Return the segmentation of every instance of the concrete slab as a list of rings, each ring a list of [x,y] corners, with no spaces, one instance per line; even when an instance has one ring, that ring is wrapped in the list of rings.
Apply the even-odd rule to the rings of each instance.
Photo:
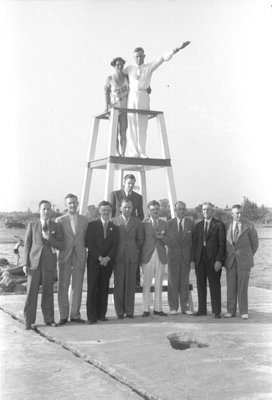
[[[142,309],[141,294],[136,294],[136,318],[132,320],[116,320],[112,298],[110,297],[108,314],[109,322],[100,322],[94,325],[70,323],[62,327],[54,328],[44,326],[39,308],[36,332],[52,341],[90,363],[131,388],[144,398],[172,400],[178,399],[229,400],[271,400],[272,396],[272,291],[265,289],[249,287],[250,317],[246,322],[239,317],[228,319],[215,320],[211,314],[203,317],[180,315],[164,317],[152,316],[148,318],[141,318]],[[199,348],[191,348],[183,351],[172,349],[167,337],[170,333],[193,332],[200,342],[207,343],[209,347]],[[22,313],[25,296],[0,296],[0,307],[18,319],[22,319]],[[166,292],[163,298],[164,311],[168,311]],[[226,299],[226,287],[222,286],[222,298]],[[196,306],[196,290],[192,295]],[[83,305],[82,316],[87,317]],[[223,301],[223,311],[226,311],[226,305]],[[83,304],[85,303],[86,293],[84,293]],[[25,333],[35,336],[32,331]]]

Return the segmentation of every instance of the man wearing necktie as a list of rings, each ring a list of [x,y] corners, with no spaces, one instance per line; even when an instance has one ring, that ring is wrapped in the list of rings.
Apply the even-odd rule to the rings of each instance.
[[[167,261],[166,247],[162,239],[166,226],[166,222],[159,218],[160,203],[155,200],[149,202],[147,206],[150,216],[147,220],[143,221],[144,237],[144,241],[141,252],[141,263],[143,271],[143,317],[148,317],[150,314],[150,288],[152,284],[153,276],[155,279],[155,284],[154,315],[162,316],[166,316],[168,315],[162,311],[162,287],[165,268]]]
[[[225,262],[227,281],[227,313],[223,316],[227,318],[236,317],[237,305],[237,300],[238,298],[239,312],[242,319],[248,319],[248,286],[251,268],[254,266],[254,261],[253,257],[258,248],[258,236],[253,224],[247,222],[242,219],[242,209],[241,205],[234,205],[232,208],[232,213],[233,221],[229,226],[227,230],[226,247],[226,258]]]
[[[54,317],[54,307],[53,288],[56,270],[56,249],[62,250],[64,244],[62,227],[51,220],[52,211],[50,202],[46,200],[42,200],[39,204],[40,219],[36,221],[32,221],[28,224],[25,236],[24,255],[23,266],[24,264],[24,272],[28,275],[26,300],[24,310],[24,314],[26,325],[26,330],[31,329],[31,325],[35,323],[39,288],[40,284],[42,285],[42,292],[41,307],[45,325],[55,326]]]
[[[197,316],[207,315],[207,278],[209,283],[212,311],[216,319],[221,318],[221,285],[220,281],[221,275],[221,271],[224,260],[226,243],[225,227],[223,223],[213,217],[213,205],[209,202],[207,202],[202,205],[202,212],[204,219],[196,224],[195,230],[193,236],[193,244],[191,268],[195,268],[197,280],[198,300],[198,311],[194,314]]]
[[[119,243],[119,230],[110,220],[112,209],[112,205],[107,201],[101,201],[98,207],[100,215],[100,219],[92,221],[88,224],[86,242],[86,246],[88,249],[87,272],[87,280],[88,286],[86,308],[87,306],[87,316],[89,325],[97,322],[97,320],[104,321],[109,320],[106,316],[107,310],[109,285],[114,265]]]
[[[62,226],[64,237],[64,246],[63,250],[59,252],[58,259],[58,300],[60,319],[58,325],[63,325],[67,323],[70,315],[71,322],[83,323],[85,322],[81,317],[80,311],[82,299],[82,288],[86,265],[87,251],[86,253],[85,241],[88,223],[88,218],[77,213],[79,201],[76,195],[70,193],[65,196],[65,205],[68,213],[56,219],[56,222]]]
[[[179,201],[175,205],[175,211],[176,217],[167,222],[165,233],[163,240],[168,247],[168,301],[170,310],[170,314],[175,315],[178,311],[180,304],[181,313],[186,314],[193,314],[189,309],[189,280],[192,244],[192,237],[195,225],[193,220],[186,216],[187,211],[185,202]]]
[[[144,241],[143,228],[141,222],[137,217],[131,215],[132,211],[132,202],[124,199],[121,204],[121,214],[117,217],[113,218],[112,222],[119,228],[120,239],[114,269],[114,300],[116,313],[118,318],[121,319],[126,315],[127,318],[134,318],[135,287],[136,281],[136,272],[139,260],[139,251]]]

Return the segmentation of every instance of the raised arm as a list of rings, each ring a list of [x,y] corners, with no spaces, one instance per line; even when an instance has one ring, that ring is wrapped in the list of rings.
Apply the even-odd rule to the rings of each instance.
[[[175,54],[186,47],[192,42],[189,41],[185,41],[187,42],[183,42],[182,45],[179,46],[166,53],[156,61],[153,63],[152,67],[152,71],[156,70],[164,61],[170,61],[172,58],[174,54]]]

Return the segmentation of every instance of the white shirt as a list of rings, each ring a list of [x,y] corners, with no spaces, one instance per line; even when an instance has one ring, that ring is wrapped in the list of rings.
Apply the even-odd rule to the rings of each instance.
[[[77,219],[77,215],[76,214],[74,215],[69,214],[69,218],[71,226],[72,229],[74,234],[75,234],[76,230]]]

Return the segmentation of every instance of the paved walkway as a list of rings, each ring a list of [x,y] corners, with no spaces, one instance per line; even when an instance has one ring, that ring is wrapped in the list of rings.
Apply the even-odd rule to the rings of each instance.
[[[50,357],[43,361],[43,369],[51,371],[53,382],[56,378],[59,365],[63,368],[61,376],[62,385],[75,387],[73,375],[61,360],[59,350],[67,349],[69,354],[78,356],[78,365],[85,366],[90,364],[123,384],[125,389],[130,388],[141,397],[147,399],[184,400],[272,400],[272,291],[259,288],[249,287],[250,318],[246,321],[238,318],[215,320],[211,314],[204,317],[197,317],[178,314],[177,316],[141,318],[142,310],[141,294],[136,295],[135,320],[117,320],[111,295],[108,312],[109,322],[99,322],[93,325],[70,323],[62,327],[55,328],[44,326],[39,307],[35,331],[20,331],[14,339],[14,345],[6,355],[6,363],[13,359],[14,374],[6,375],[2,389],[3,393],[16,387],[16,374],[23,374],[31,390],[24,389],[21,384],[20,390],[25,391],[18,397],[26,400],[40,398],[35,396],[35,387],[42,372],[39,363],[39,352],[31,368],[24,368],[24,362],[18,362],[15,355],[19,350],[26,357],[31,351],[35,357],[38,347],[30,344],[40,341],[45,350],[50,342],[55,342],[55,351],[50,350]],[[18,320],[12,320],[15,330],[23,316],[24,295],[0,296],[0,308]],[[208,347],[198,348],[190,348],[184,351],[172,349],[166,336],[173,334],[194,334],[200,343],[206,343]],[[104,399],[118,399],[114,388],[110,394],[104,393]],[[51,393],[54,399],[64,398],[57,389],[60,385],[54,385],[55,394]],[[166,293],[164,293],[163,304],[164,310],[168,312]],[[226,287],[222,287],[222,298],[226,300]],[[51,388],[51,378],[42,386]],[[85,370],[84,376],[91,379],[91,372]],[[82,392],[91,393],[81,383]],[[196,306],[196,291],[193,290],[193,299]],[[86,318],[84,306],[82,306],[82,317]],[[223,300],[223,312],[226,311],[226,304]],[[5,363],[1,362],[1,370],[5,369]],[[56,308],[56,320],[58,320],[58,312]],[[17,361],[20,371],[16,370]],[[91,399],[100,399],[94,395]],[[83,305],[86,299],[84,292]],[[3,397],[10,400],[13,397]]]

